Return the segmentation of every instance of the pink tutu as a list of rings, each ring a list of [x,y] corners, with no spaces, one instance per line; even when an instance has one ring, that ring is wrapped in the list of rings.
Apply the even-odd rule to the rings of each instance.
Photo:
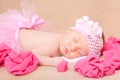
[[[19,52],[20,50],[20,48],[18,42],[18,34],[20,29],[22,28],[37,29],[38,27],[38,25],[42,24],[44,22],[43,19],[42,19],[37,15],[33,15],[30,17],[29,18],[24,16],[24,14],[21,14],[19,11],[15,10],[9,10],[9,11],[0,15],[0,43],[4,43],[11,47],[12,49]]]

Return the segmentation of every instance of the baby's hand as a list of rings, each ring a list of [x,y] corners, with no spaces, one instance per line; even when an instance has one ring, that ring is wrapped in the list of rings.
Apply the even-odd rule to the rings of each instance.
[[[64,60],[62,57],[53,57],[53,61],[51,62],[55,65],[58,65],[60,62]]]

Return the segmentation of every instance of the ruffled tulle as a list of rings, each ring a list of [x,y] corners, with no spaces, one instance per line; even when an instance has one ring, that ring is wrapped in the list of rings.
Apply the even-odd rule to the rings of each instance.
[[[23,11],[21,12],[17,10],[10,9],[6,12],[2,14],[0,14],[0,38],[1,36],[0,41],[0,43],[4,43],[11,47],[12,49],[16,51],[20,51],[20,49],[19,45],[17,41],[18,41],[19,30],[22,28],[36,29],[40,28],[38,27],[39,25],[44,23],[44,20],[41,18],[36,14],[31,11],[34,9],[31,9],[30,5],[26,7],[29,7],[30,10],[26,10],[29,9],[24,7],[26,4],[26,2],[22,2],[22,5]],[[28,15],[30,16],[25,16]]]

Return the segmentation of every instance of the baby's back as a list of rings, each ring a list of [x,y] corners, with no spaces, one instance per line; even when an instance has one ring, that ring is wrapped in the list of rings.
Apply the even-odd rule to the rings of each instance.
[[[22,49],[26,51],[33,51],[38,53],[42,55],[49,56],[58,56],[59,54],[58,45],[59,47],[59,39],[61,35],[57,33],[45,32],[40,31],[32,30],[21,29],[20,31],[19,38],[19,42]]]

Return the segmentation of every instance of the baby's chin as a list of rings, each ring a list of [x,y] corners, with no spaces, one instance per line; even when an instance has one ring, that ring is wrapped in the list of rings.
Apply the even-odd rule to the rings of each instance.
[[[72,59],[77,58],[82,56],[79,55],[72,54],[68,55],[64,55],[65,57],[69,59]]]

